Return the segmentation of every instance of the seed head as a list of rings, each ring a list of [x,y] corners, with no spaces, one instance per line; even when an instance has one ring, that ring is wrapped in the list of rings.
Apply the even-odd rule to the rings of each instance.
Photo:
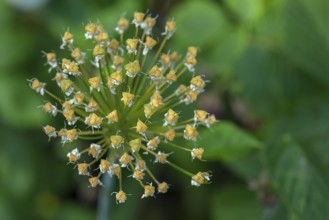
[[[33,90],[50,99],[45,101],[41,107],[43,111],[52,116],[56,116],[60,114],[64,117],[64,128],[57,129],[49,125],[43,126],[43,132],[50,138],[59,138],[63,145],[79,140],[79,145],[67,153],[68,162],[74,164],[78,171],[79,175],[87,176],[91,187],[103,186],[101,179],[104,174],[117,179],[119,188],[115,194],[117,203],[124,203],[128,198],[122,187],[125,180],[126,172],[130,172],[130,181],[136,181],[142,186],[144,191],[142,198],[154,197],[155,189],[160,193],[167,193],[169,186],[168,182],[159,182],[151,170],[156,166],[146,157],[153,157],[153,161],[159,165],[165,164],[174,168],[191,178],[191,184],[197,186],[211,182],[209,172],[199,172],[195,175],[177,165],[169,156],[174,153],[190,154],[193,159],[201,160],[206,148],[197,147],[198,131],[201,124],[203,129],[209,128],[218,121],[214,115],[200,109],[194,110],[191,105],[186,108],[177,108],[196,101],[198,97],[205,89],[207,82],[204,76],[197,71],[197,56],[200,50],[196,47],[188,47],[186,54],[180,55],[166,45],[177,30],[176,22],[172,19],[164,22],[162,35],[153,34],[153,29],[157,23],[157,17],[143,12],[135,12],[132,16],[132,21],[124,17],[119,18],[117,24],[111,31],[106,29],[98,22],[88,22],[84,28],[84,38],[90,42],[86,48],[76,47],[74,34],[67,30],[61,37],[62,43],[59,48],[68,50],[68,57],[62,57],[58,58],[55,52],[44,53],[50,74],[54,74],[51,78],[59,88],[60,97],[46,89],[46,84],[35,78],[29,80],[29,85]],[[134,28],[134,36],[129,36],[129,28]],[[185,142],[180,146],[178,139]],[[186,80],[181,80],[183,73]]]

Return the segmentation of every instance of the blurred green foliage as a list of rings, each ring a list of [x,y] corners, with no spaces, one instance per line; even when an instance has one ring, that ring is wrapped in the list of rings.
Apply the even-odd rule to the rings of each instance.
[[[119,16],[124,13],[129,17],[134,10],[149,11],[160,16],[160,23],[173,16],[178,25],[178,29],[169,46],[184,54],[186,46],[192,45],[200,47],[198,70],[210,80],[199,104],[210,112],[215,113],[221,122],[209,131],[201,131],[199,144],[205,148],[205,162],[178,160],[182,166],[212,171],[212,184],[197,189],[190,186],[189,180],[172,170],[159,169],[158,175],[172,177],[172,186],[168,195],[157,195],[156,199],[141,199],[137,197],[142,191],[136,184],[127,182],[126,187],[132,195],[124,205],[116,205],[109,191],[101,189],[102,199],[111,200],[108,210],[110,219],[203,219],[232,220],[236,219],[295,220],[323,220],[329,216],[329,105],[328,101],[329,93],[329,2],[325,0],[216,0],[142,1],[127,0],[95,1],[8,0],[0,2],[0,112],[1,138],[0,159],[0,219],[95,219],[97,215],[97,191],[93,190],[66,165],[65,151],[59,143],[48,143],[41,130],[41,126],[51,121],[38,107],[46,100],[29,89],[26,80],[35,76],[49,82],[49,77],[41,51],[59,51],[60,35],[68,28],[83,40],[83,23],[99,19],[108,30],[113,30]],[[112,183],[111,191],[116,191]]]

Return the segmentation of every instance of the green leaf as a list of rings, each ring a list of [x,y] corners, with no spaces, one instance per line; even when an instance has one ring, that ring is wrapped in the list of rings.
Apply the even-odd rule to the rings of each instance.
[[[328,60],[329,52],[329,34],[327,22],[329,17],[328,14],[329,6],[328,1],[324,0],[314,1],[310,4],[310,1],[306,0],[292,0],[287,2],[285,13],[285,18],[286,42],[283,48],[284,52],[295,62],[299,64],[303,68],[308,71],[308,73],[329,84],[329,75],[324,73],[329,71],[329,64]]]
[[[283,139],[274,144],[269,146],[266,149],[266,159],[271,183],[275,190],[278,196],[286,207],[290,217],[292,219],[310,220],[308,219],[319,220],[326,219],[329,215],[329,189],[319,172],[308,159],[300,146],[292,140],[291,136],[285,136]]]
[[[233,161],[238,159],[244,155],[255,149],[259,149],[262,145],[258,140],[251,135],[247,133],[230,122],[221,122],[213,128],[213,132],[206,130],[200,132],[200,139],[198,145],[205,148],[204,159],[209,160],[216,160]]]
[[[261,174],[263,167],[262,155],[262,151],[254,151],[242,157],[237,160],[230,162],[224,164],[229,167],[234,173],[243,178],[248,180],[253,179],[258,179]]]
[[[204,1],[200,2],[195,1],[191,2],[187,2],[183,3],[178,6],[171,12],[171,16],[174,18],[177,23],[177,30],[173,39],[182,48],[192,45],[199,46],[203,48],[207,45],[212,45],[217,41],[220,34],[223,29],[227,25],[224,17],[219,7],[215,4],[211,2]]]
[[[263,9],[263,5],[261,0],[243,0],[245,1],[237,0],[225,0],[225,2],[231,10],[233,10],[236,14],[244,23],[248,23],[251,24],[259,20],[261,16],[264,11]]]
[[[0,83],[0,109],[1,117],[5,122],[18,127],[37,127],[42,125],[46,121],[47,115],[42,113],[41,109],[38,111],[38,106],[42,105],[42,97],[29,88],[27,80],[21,77],[13,78],[3,77]]]
[[[53,219],[57,219],[68,220],[75,219],[84,220],[95,219],[95,215],[94,211],[88,208],[81,205],[77,205],[76,203],[71,202],[67,202],[63,204],[62,205],[58,211],[59,212],[55,214],[54,218],[50,218]]]
[[[221,220],[254,220],[261,219],[261,212],[262,214],[261,206],[259,202],[255,193],[241,186],[226,186],[214,193],[211,204],[211,209],[212,219]]]
[[[234,71],[234,66],[231,64],[236,62],[236,61],[241,55],[246,48],[249,39],[248,38],[247,32],[242,29],[236,29],[230,28],[225,34],[218,42],[210,52],[208,62],[216,68],[222,76],[224,75],[226,76]]]

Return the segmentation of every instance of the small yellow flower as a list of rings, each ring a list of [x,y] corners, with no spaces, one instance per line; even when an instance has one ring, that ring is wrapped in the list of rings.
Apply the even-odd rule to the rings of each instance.
[[[86,53],[82,52],[81,51],[79,48],[75,48],[71,53],[71,56],[76,60],[77,64],[83,64],[84,62],[85,57]]]
[[[185,93],[187,91],[187,87],[184,85],[182,84],[176,89],[175,93],[177,96],[181,96],[180,95]]]
[[[165,30],[166,31],[162,33],[162,35],[166,35],[168,39],[172,37],[176,30],[176,22],[172,21],[174,20],[170,20],[166,22]]]
[[[122,136],[118,135],[114,135],[110,137],[111,143],[111,145],[112,147],[117,149],[117,148],[121,147],[122,143],[123,145],[124,140]]]
[[[101,181],[100,182],[99,177],[91,177],[90,179],[89,177],[89,182],[91,187],[96,187],[98,185],[103,185]]]
[[[145,13],[139,12],[134,12],[133,16],[134,18],[132,22],[134,25],[135,23],[136,28],[138,28],[140,26],[144,19],[145,15]]]
[[[191,79],[190,84],[191,82],[190,88],[195,91],[199,91],[203,89],[205,85],[205,83],[201,76],[199,76],[201,75],[197,76]]]
[[[85,175],[89,176],[90,174],[88,171],[89,165],[86,163],[80,163],[78,164],[77,164],[79,175]]]
[[[139,181],[143,179],[145,175],[142,171],[136,170],[135,170],[132,177],[137,180],[139,180]]]
[[[66,130],[65,136],[67,141],[70,142],[72,142],[78,138],[77,130],[75,129],[68,129],[70,130]]]
[[[116,70],[121,70],[122,66],[122,65],[124,62],[124,58],[118,55],[114,55],[116,56],[113,56],[112,68]]]
[[[185,65],[187,67],[190,72],[194,72],[195,70],[195,66],[197,63],[197,61],[195,57],[193,56],[188,56],[185,60],[184,66]]]
[[[132,62],[131,62],[126,65],[125,64],[125,68],[127,76],[128,76],[132,78],[136,76],[141,70],[141,68],[138,61],[136,60]]]
[[[145,31],[143,32],[147,35],[150,35],[152,32],[152,30],[156,23],[156,17],[154,18],[150,17],[152,16],[147,16],[143,22],[141,24],[141,28]]]
[[[54,137],[56,137],[57,136],[55,128],[51,126],[47,125],[43,128],[43,129],[46,134],[49,138]]]
[[[115,52],[117,52],[118,48],[119,50],[119,45],[120,45],[119,41],[118,41],[114,38],[110,41],[109,41],[107,46],[108,46],[107,52],[111,55],[114,56]]]
[[[196,141],[197,139],[198,133],[197,128],[189,124],[187,124],[184,131],[184,138],[188,140]]]
[[[121,190],[117,193],[116,194],[116,201],[119,203],[124,203],[127,199],[127,197],[125,193]]]
[[[166,80],[169,84],[173,84],[172,83],[177,81],[177,77],[175,71],[172,69],[171,69],[166,76]]]
[[[152,150],[155,150],[158,146],[160,142],[160,138],[157,136],[147,142],[147,147]]]
[[[155,161],[156,163],[160,163],[163,164],[168,162],[167,159],[167,158],[169,155],[170,154],[166,154],[159,151],[156,156],[156,160]]]
[[[100,160],[99,168],[102,173],[108,172],[109,168],[111,167],[111,163],[107,160],[103,159]]]
[[[189,56],[196,57],[198,52],[198,48],[194,47],[188,47],[187,56]]]
[[[123,82],[122,71],[123,70],[119,70],[114,72],[111,74],[112,83],[117,86],[121,84]]]
[[[138,121],[136,127],[136,132],[141,134],[145,132],[146,132],[147,128],[148,128],[147,125],[140,120],[138,118]]]
[[[99,107],[96,101],[92,98],[92,100],[91,98],[86,106],[85,109],[86,112],[92,112],[96,111]]]
[[[125,151],[121,157],[120,156],[119,162],[121,163],[121,167],[127,167],[129,163],[131,163],[133,159],[133,157],[132,157],[126,152]]]
[[[73,34],[67,31],[68,32],[65,32],[62,38],[62,45],[59,47],[62,49],[64,49],[66,45],[70,46],[72,45],[74,40],[73,35]]]
[[[85,28],[86,34],[85,32],[85,37],[86,39],[90,39],[94,38],[94,37],[96,34],[97,27],[96,24],[92,23],[91,23],[85,26]]]
[[[175,136],[175,130],[173,129],[166,131],[164,135],[167,140],[172,141],[174,140]]]
[[[74,97],[74,104],[77,105],[82,105],[84,100],[85,96],[83,93],[79,92],[75,94]]]
[[[168,191],[169,185],[165,182],[161,182],[163,183],[158,184],[158,188],[157,189],[159,193],[167,193]]]
[[[204,152],[204,149],[202,148],[193,148],[191,152],[192,159],[195,159],[196,158],[200,160],[202,159],[202,156]]]
[[[30,81],[30,87],[38,93],[40,93],[43,97],[44,93],[44,88],[46,84],[39,81],[39,80],[35,78],[31,80]]]
[[[96,40],[98,41],[96,42],[102,43],[100,44],[107,42],[109,38],[109,36],[106,32],[102,32],[100,33],[99,33]]]
[[[65,94],[66,96],[70,96],[73,92],[74,91],[73,82],[71,80],[67,79],[64,79],[60,81],[60,86],[62,90]]]
[[[126,18],[122,17],[123,18],[120,18],[117,24],[117,27],[115,29],[119,34],[123,34],[128,28],[129,24],[129,22]]]
[[[121,167],[117,164],[113,164],[110,168],[109,172],[107,172],[111,175],[110,176],[116,175],[114,176],[120,177],[121,173]]]
[[[163,99],[159,91],[155,91],[151,97],[150,101],[150,105],[156,108],[160,107],[163,104],[162,99]]]
[[[48,113],[53,116],[56,116],[57,114],[57,107],[53,105],[49,102],[48,102],[44,104],[43,107],[44,111]]]
[[[197,174],[193,176],[191,181],[191,185],[197,186],[197,187],[203,184],[205,184],[209,183],[210,179],[210,176],[208,172],[198,172]]]
[[[174,63],[178,61],[180,58],[177,52],[176,53],[175,51],[171,53],[170,58],[171,62],[175,62]]]
[[[118,117],[117,110],[113,110],[113,111],[109,113],[106,117],[108,119],[108,123],[111,124],[117,122],[118,122]]]
[[[163,125],[165,126],[170,125],[174,125],[176,124],[178,119],[179,119],[179,115],[174,111],[175,110],[169,109],[167,113],[165,115],[165,121]]]
[[[127,92],[123,92],[122,95],[122,99],[121,99],[123,102],[125,106],[131,107],[132,103],[133,105],[133,100],[135,96],[132,94]]]
[[[80,159],[81,155],[77,148],[75,148],[75,149],[68,153],[67,156],[69,160],[70,163],[74,163],[78,160]]]
[[[162,65],[164,68],[169,66],[171,63],[171,59],[169,54],[162,54],[160,58],[160,61]]]
[[[100,128],[102,122],[102,118],[100,118],[97,114],[93,113],[90,114],[90,115],[86,117],[84,123],[93,128],[97,128],[96,129]]]
[[[207,112],[203,110],[195,110],[194,113],[194,121],[196,122],[200,122],[204,123],[206,120],[208,116],[208,112]]]
[[[143,193],[142,198],[150,197],[154,197],[155,187],[151,184],[149,185],[145,185],[144,188],[144,195]]]
[[[94,89],[98,91],[99,92],[100,92],[101,86],[101,81],[100,77],[92,77],[91,79],[90,77],[88,81],[90,85],[90,92],[94,91],[92,90]]]
[[[147,35],[146,40],[144,44],[143,55],[146,55],[150,49],[152,49],[157,43],[157,41],[152,38],[148,36]]]
[[[58,64],[57,65],[56,54],[54,53],[44,53],[47,59],[47,63],[50,67],[49,66],[48,72],[51,72],[52,70],[57,68]]]
[[[138,39],[127,39],[126,42],[127,46],[126,48],[129,54],[132,53],[136,54],[137,52]]]
[[[129,146],[130,146],[133,152],[133,153],[138,152],[139,152],[140,149],[142,145],[141,140],[142,139],[134,139],[129,142]]]
[[[98,158],[98,157],[100,154],[102,150],[101,151],[101,146],[98,144],[92,143],[90,146],[88,153],[90,155],[94,158]]]
[[[144,160],[138,160],[135,165],[135,169],[137,170],[144,171],[146,168],[146,164]]]
[[[145,104],[144,107],[144,111],[145,117],[149,119],[156,111],[157,109],[156,107],[150,104]]]
[[[217,122],[216,118],[214,114],[213,114],[209,116],[208,116],[206,120],[205,119],[205,124],[208,128]]]
[[[162,80],[163,76],[163,73],[160,68],[156,65],[152,67],[148,74],[149,74],[150,77],[152,81],[158,82]]]
[[[76,117],[74,113],[74,110],[69,108],[65,108],[64,112],[63,110],[63,115],[67,121],[69,125],[74,125],[79,118],[80,117]]]

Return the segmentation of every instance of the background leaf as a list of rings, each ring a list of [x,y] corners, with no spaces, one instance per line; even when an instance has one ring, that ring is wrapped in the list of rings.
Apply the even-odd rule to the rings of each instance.
[[[293,219],[313,219],[317,220],[326,219],[329,214],[329,190],[324,180],[318,171],[308,159],[300,146],[294,142],[292,138],[286,135],[284,138],[266,148],[266,159],[272,185],[278,194],[280,199],[287,208],[289,216]]]
[[[262,144],[256,139],[252,136],[242,130],[232,123],[225,121],[220,123],[212,128],[214,132],[200,132],[201,141],[198,141],[199,146],[205,147],[204,159],[209,160],[217,160],[232,161],[238,159],[252,150],[261,148]]]
[[[217,220],[238,220],[242,219],[247,220],[252,220],[261,219],[262,213],[260,204],[256,197],[256,194],[242,186],[238,186],[232,185],[234,186],[225,186],[221,189],[214,193],[212,199],[212,219]]]

